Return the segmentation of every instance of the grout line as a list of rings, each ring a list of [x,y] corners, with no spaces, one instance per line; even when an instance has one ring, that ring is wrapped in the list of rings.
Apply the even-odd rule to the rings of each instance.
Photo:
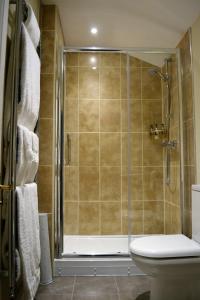
[[[114,279],[115,286],[117,291],[118,299],[120,300],[120,292],[117,282],[116,277],[115,275],[113,279]]]
[[[72,291],[71,300],[73,300],[75,287],[76,281],[76,276],[74,276],[74,279]]]

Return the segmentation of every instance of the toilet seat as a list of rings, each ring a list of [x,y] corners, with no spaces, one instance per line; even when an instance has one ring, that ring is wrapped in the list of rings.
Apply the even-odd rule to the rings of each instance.
[[[140,256],[152,258],[156,258],[189,257],[200,256],[200,245],[196,242],[192,240],[181,234],[177,234],[175,235],[166,235],[152,236],[137,238],[132,241],[130,245],[130,249],[132,253]]]

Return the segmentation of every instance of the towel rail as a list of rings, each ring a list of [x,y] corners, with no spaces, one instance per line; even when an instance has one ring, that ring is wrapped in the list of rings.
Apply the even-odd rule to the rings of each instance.
[[[20,73],[19,65],[20,57],[20,45],[21,25],[23,20],[24,14],[24,0],[19,0],[15,1],[11,0],[9,4],[16,4],[14,33],[12,45],[14,51],[11,51],[12,66],[12,70],[11,74],[10,83],[11,96],[9,100],[10,102],[9,127],[10,127],[8,139],[9,141],[9,146],[6,159],[7,163],[7,167],[8,177],[0,186],[0,190],[3,190],[6,195],[8,211],[7,217],[8,227],[8,269],[9,291],[9,298],[14,300],[15,296],[16,283],[15,262],[16,236],[16,201],[15,197],[16,181],[16,149],[17,127],[17,106],[19,93]],[[5,124],[3,124],[3,130],[8,130],[5,128]]]

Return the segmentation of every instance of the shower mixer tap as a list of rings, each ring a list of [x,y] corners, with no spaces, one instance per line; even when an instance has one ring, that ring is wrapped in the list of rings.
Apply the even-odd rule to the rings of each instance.
[[[160,138],[158,137],[161,136],[166,135],[167,133],[167,128],[165,124],[163,123],[159,124],[155,123],[153,124],[151,124],[150,127],[150,135],[154,137],[156,139]]]
[[[168,141],[166,139],[163,143],[162,141],[162,146],[167,148],[168,149],[176,149],[177,145],[177,140],[172,140]]]

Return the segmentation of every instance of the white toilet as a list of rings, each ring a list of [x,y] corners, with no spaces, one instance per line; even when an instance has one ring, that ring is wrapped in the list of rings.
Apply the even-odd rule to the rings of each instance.
[[[145,273],[150,276],[151,282],[151,287],[150,300],[200,300],[200,185],[192,185],[192,240],[181,234],[171,235],[150,236],[146,237],[137,238],[130,244],[131,255],[138,267]]]

